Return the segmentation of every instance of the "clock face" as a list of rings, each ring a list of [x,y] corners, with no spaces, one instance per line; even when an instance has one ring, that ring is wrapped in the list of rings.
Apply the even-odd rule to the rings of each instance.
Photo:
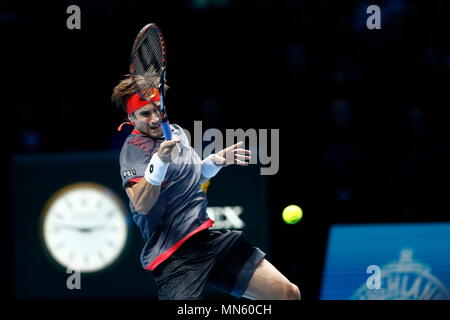
[[[128,237],[128,230],[125,209],[120,199],[113,193],[100,185],[92,183],[76,183],[63,188],[51,197],[44,210],[43,215],[42,231],[44,243],[50,254],[59,264],[74,271],[85,272],[93,272],[101,270],[113,263],[120,255],[124,248]]]

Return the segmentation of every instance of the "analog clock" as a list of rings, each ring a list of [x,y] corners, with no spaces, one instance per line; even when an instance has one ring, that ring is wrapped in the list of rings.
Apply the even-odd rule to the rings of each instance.
[[[51,257],[64,267],[78,272],[94,272],[102,270],[116,261],[124,249],[127,241],[128,231],[125,208],[121,200],[110,190],[100,185],[92,183],[76,183],[67,186],[58,191],[50,198],[45,207],[42,216],[42,235],[44,244]]]

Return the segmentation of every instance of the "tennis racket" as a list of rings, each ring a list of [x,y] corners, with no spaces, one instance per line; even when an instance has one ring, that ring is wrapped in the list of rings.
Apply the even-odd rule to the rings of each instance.
[[[161,124],[165,139],[170,141],[172,137],[164,101],[164,88],[166,77],[166,45],[162,33],[156,24],[152,23],[143,27],[135,39],[132,50],[130,62],[130,72],[136,92],[141,98],[150,102],[152,97],[159,92],[160,98],[160,105],[159,110],[162,117]]]

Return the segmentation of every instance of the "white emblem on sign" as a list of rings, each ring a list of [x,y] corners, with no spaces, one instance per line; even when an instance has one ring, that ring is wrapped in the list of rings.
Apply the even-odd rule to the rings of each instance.
[[[367,287],[366,283],[360,287],[350,299],[355,300],[450,300],[450,293],[440,281],[435,276],[431,274],[431,269],[427,266],[419,262],[412,259],[414,250],[406,248],[400,251],[400,259],[386,265],[381,268],[381,286],[379,290],[374,290]]]

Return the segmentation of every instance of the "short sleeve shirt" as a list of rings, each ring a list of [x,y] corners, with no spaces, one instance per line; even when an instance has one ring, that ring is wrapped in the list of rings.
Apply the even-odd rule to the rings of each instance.
[[[131,201],[129,205],[134,221],[140,230],[145,242],[141,255],[141,263],[145,269],[153,270],[173,253],[185,241],[194,234],[211,226],[213,222],[208,216],[206,211],[207,205],[206,195],[200,186],[201,172],[201,159],[190,145],[185,133],[179,125],[171,124],[172,136],[180,139],[178,156],[169,165],[165,177],[161,185],[160,195],[154,205],[147,214],[142,214],[136,211]],[[122,179],[122,185],[125,189],[129,184],[138,182],[143,176],[153,154],[157,152],[164,139],[155,139],[134,130],[125,141],[120,154],[120,171]]]

